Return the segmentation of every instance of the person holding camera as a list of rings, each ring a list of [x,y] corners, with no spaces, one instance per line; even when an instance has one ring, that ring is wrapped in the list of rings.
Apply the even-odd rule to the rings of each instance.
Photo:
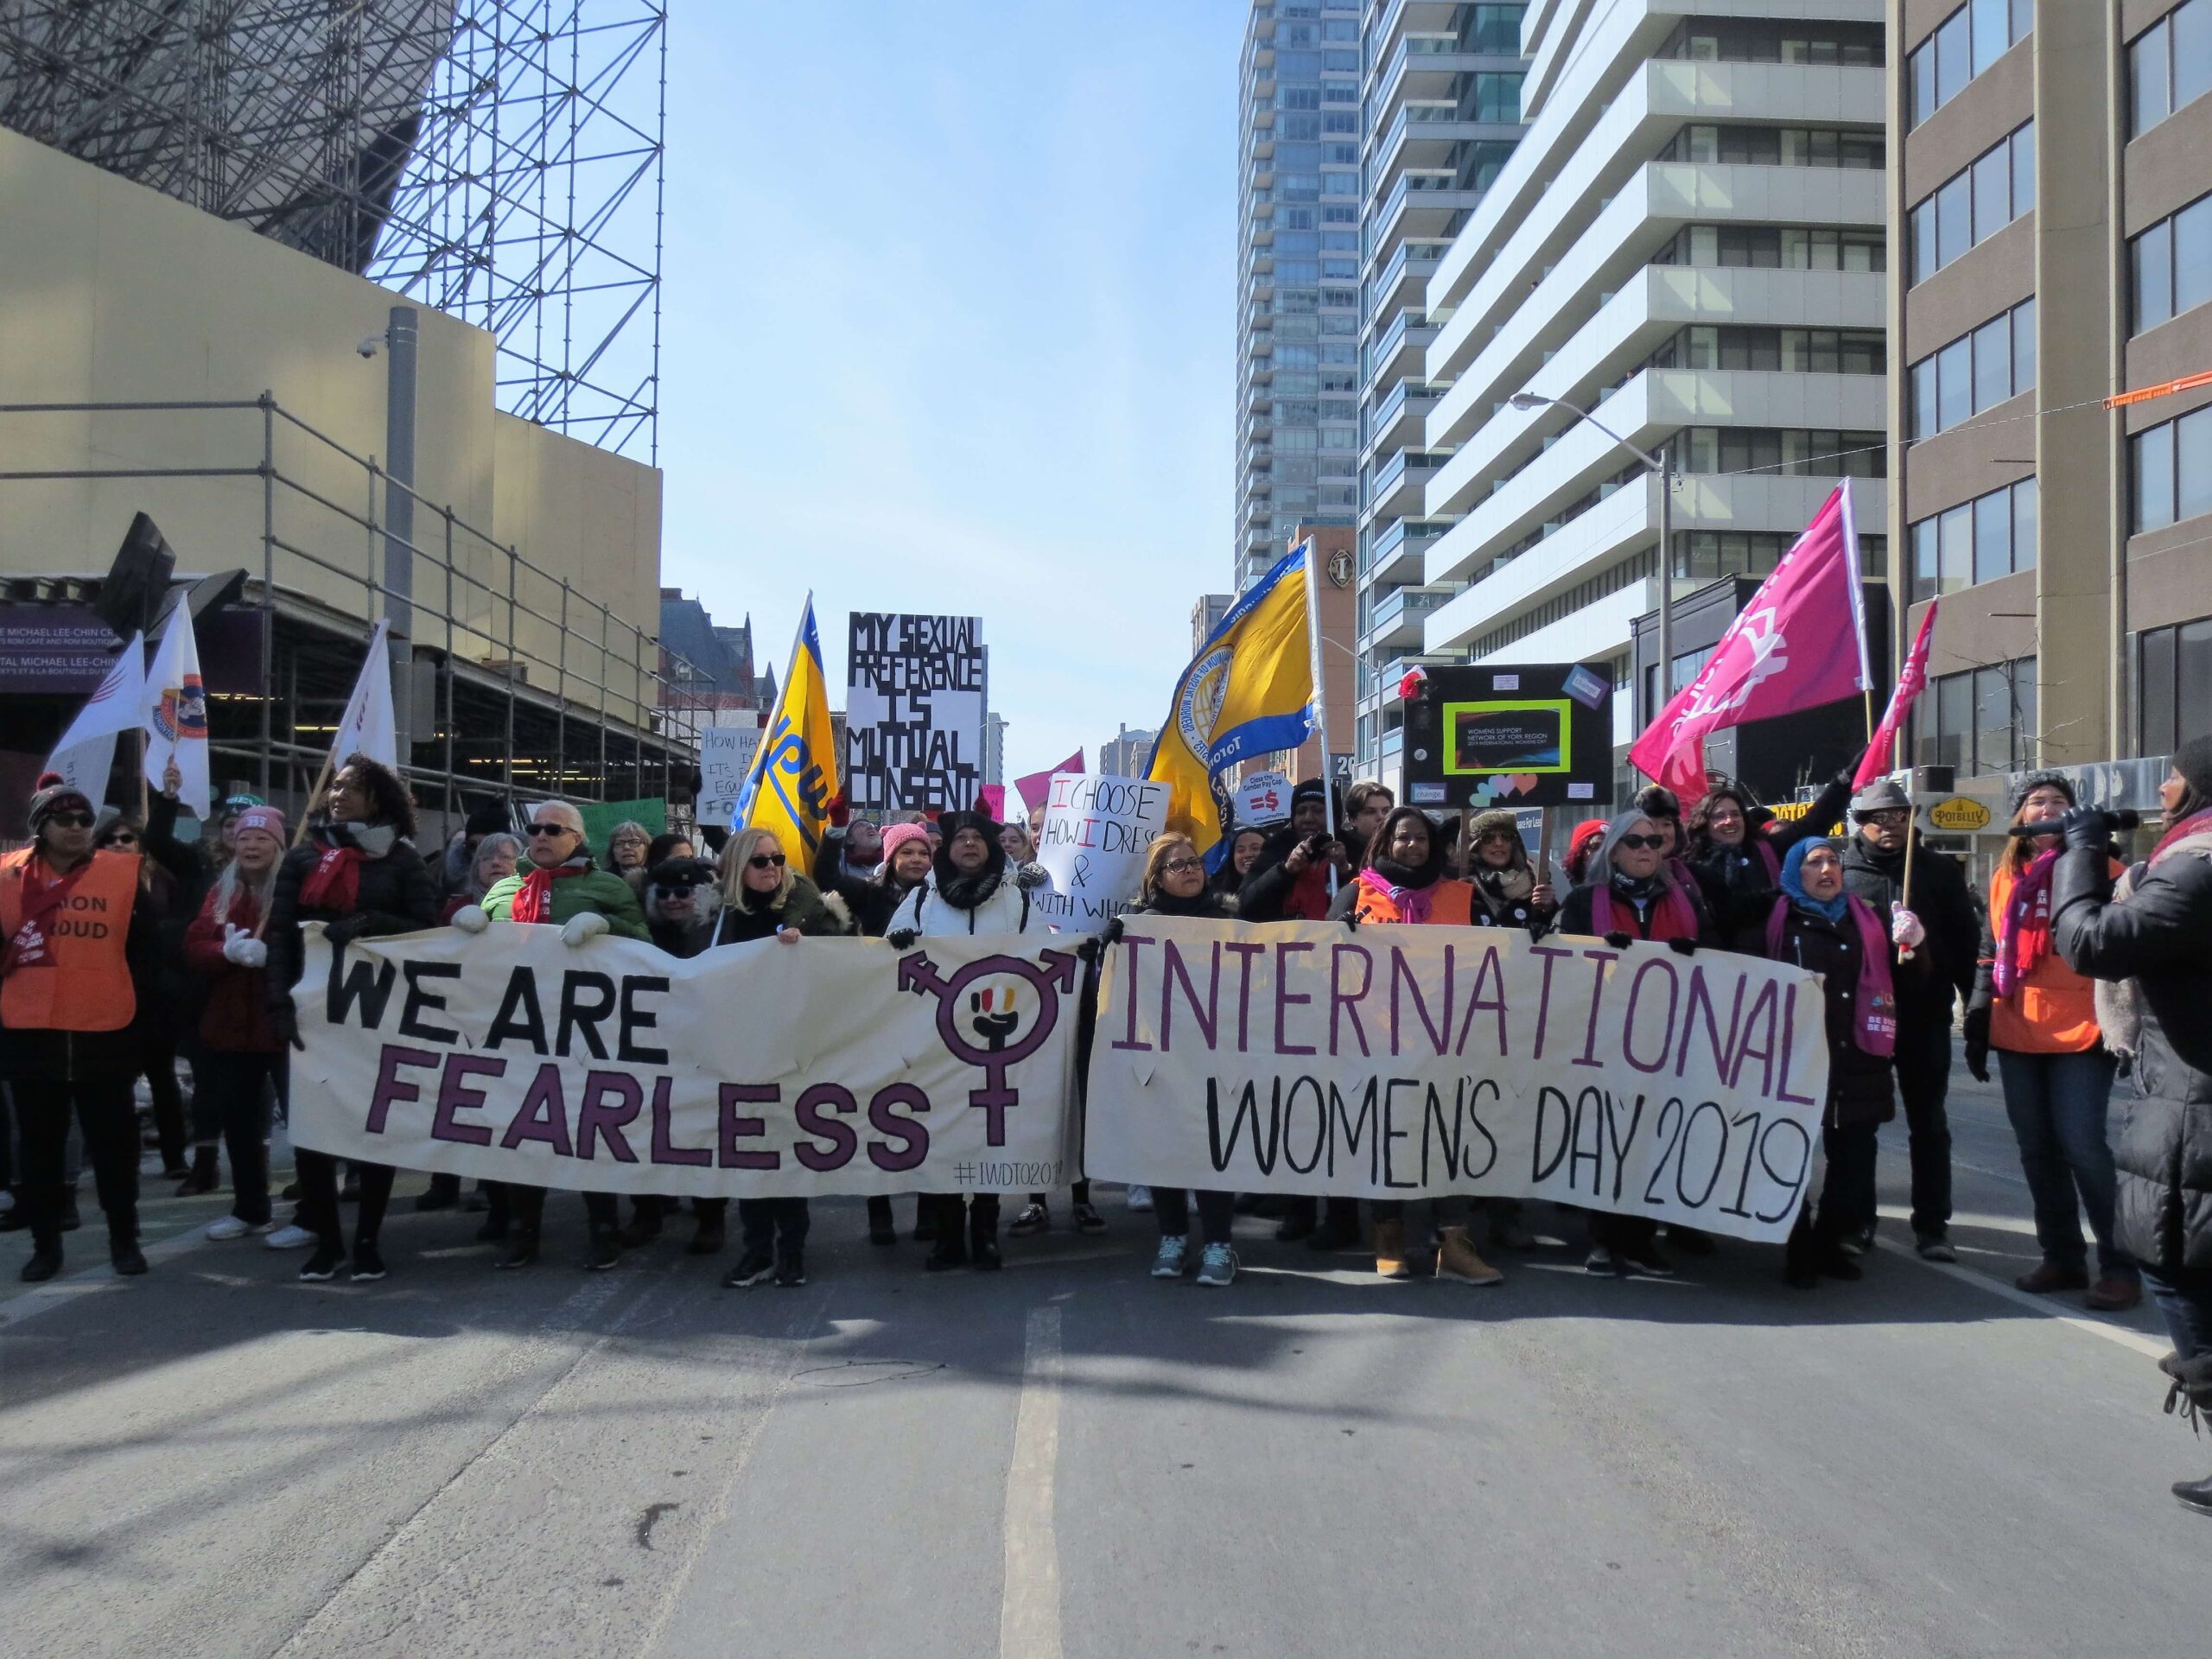
[[[2105,1043],[2132,1069],[2136,1094],[2118,1141],[2115,1228],[2118,1243],[2132,1255],[2176,1345],[2160,1366],[2171,1382],[2167,1407],[2212,1412],[2212,736],[2200,736],[2177,747],[2161,795],[2164,828],[2149,858],[2113,881],[2108,846],[2113,820],[2098,809],[2075,807],[2059,821],[2063,845],[2052,874],[2052,946],[2072,969],[2095,981],[2095,1014]],[[2212,1478],[2173,1485],[2176,1499],[2195,1511],[2212,1516]]]
[[[2093,984],[2051,949],[2052,886],[2063,816],[2078,804],[2072,785],[2061,772],[2038,772],[2022,776],[2011,790],[2012,835],[1992,876],[1975,989],[1963,1023],[1967,1070],[1987,1083],[1993,1050],[2031,1201],[2041,1261],[2014,1282],[2033,1294],[2082,1290],[2092,1310],[2122,1311],[2139,1305],[2142,1289],[2133,1262],[2114,1239],[2115,1166],[2107,1133],[2107,1108],[2116,1066],[2096,1024]],[[2097,1247],[2099,1277],[2092,1287],[2081,1223],[2084,1211]]]

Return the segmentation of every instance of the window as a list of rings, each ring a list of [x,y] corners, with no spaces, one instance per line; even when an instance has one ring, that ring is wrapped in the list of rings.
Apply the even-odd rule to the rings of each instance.
[[[1881,232],[1732,225],[1686,226],[1653,255],[1653,264],[1696,267],[1758,268],[1879,272],[1886,268],[1885,237]]]
[[[2131,137],[2139,136],[2212,88],[2212,0],[2186,0],[2129,44]]]
[[[2169,754],[2181,741],[2212,728],[2212,618],[2204,618],[2138,634],[2138,734],[2139,752],[2150,755]]]
[[[1684,127],[1659,155],[1660,160],[1707,163],[1805,166],[1879,171],[1884,163],[1884,143],[1879,132],[1827,128],[1786,128],[1694,124]]]
[[[1914,756],[1919,765],[1950,765],[1961,776],[2022,770],[2037,765],[2037,658],[2029,657],[1936,677],[1914,710]]]
[[[2130,242],[2132,331],[2140,333],[2212,298],[2212,196],[2207,196],[2145,230]]]
[[[1683,429],[1674,440],[1680,468],[1684,473],[1738,473],[1761,469],[1789,475],[1874,477],[1886,476],[1885,436],[1878,432],[1741,427],[1694,427]]]
[[[1792,532],[1700,531],[1677,533],[1674,537],[1674,575],[1683,579],[1711,580],[1727,575],[1767,575],[1797,539]],[[1879,580],[1885,568],[1886,543],[1883,536],[1860,536],[1861,563],[1866,573]]]
[[[1954,98],[2030,30],[2033,0],[1970,0],[1953,12],[1908,59],[1908,112],[1910,124],[1917,124]]]
[[[1958,425],[1994,404],[2032,390],[2037,379],[2036,304],[2031,298],[1910,366],[1909,399],[1913,416],[1912,437],[1922,440]]]
[[[1713,62],[1760,62],[1878,67],[1885,62],[1882,24],[1807,20],[1696,16],[1685,20],[1655,55],[1663,58]]]
[[[1679,331],[1654,352],[1643,366],[1713,371],[1755,370],[1796,372],[1879,374],[1885,372],[1885,336],[1881,331],[1758,327],[1747,326],[1693,326]]]
[[[1471,77],[1470,91],[1461,100],[1461,116],[1467,120],[1514,124],[1521,121],[1521,100],[1523,76],[1517,73],[1478,73]]]
[[[2139,534],[2212,511],[2212,408],[2196,411],[2135,434],[2131,439],[2132,532]]]
[[[2034,127],[2031,122],[2021,127],[1936,189],[1910,211],[1912,279],[1916,284],[2031,210],[2034,204]]]

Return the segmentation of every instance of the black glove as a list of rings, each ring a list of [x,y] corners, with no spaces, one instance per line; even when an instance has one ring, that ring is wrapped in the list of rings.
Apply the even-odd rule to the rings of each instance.
[[[269,1021],[272,1033],[282,1045],[303,1051],[304,1044],[298,1033],[296,1009],[289,1001],[269,1008]]]
[[[1361,921],[1359,912],[1356,905],[1346,911],[1342,919],[1348,929],[1356,930],[1359,927]]]
[[[898,929],[887,933],[885,937],[886,942],[897,950],[903,951],[912,948],[917,941],[918,934],[910,929]]]
[[[1105,944],[1109,946],[1120,943],[1126,931],[1122,917],[1117,914],[1110,918],[1102,936]]]
[[[1963,1027],[1966,1065],[1970,1073],[1976,1080],[1986,1084],[1990,1079],[1988,1062],[1989,1048],[1990,1008],[1986,1003],[1968,1007],[1964,1017]]]
[[[351,944],[365,935],[368,925],[365,917],[347,915],[325,924],[325,938],[334,949]]]
[[[2076,807],[2069,810],[2059,821],[2064,846],[2069,849],[2101,849],[2108,843],[2111,833],[2105,810],[2099,807]]]
[[[1626,950],[1633,942],[1631,936],[1624,931],[1613,931],[1602,936],[1605,943],[1609,946],[1618,950]]]
[[[1095,963],[1099,955],[1100,941],[1098,936],[1086,936],[1076,944],[1075,953],[1078,959],[1087,964]]]
[[[1686,956],[1694,955],[1698,948],[1697,941],[1692,937],[1676,937],[1669,938],[1667,942],[1669,948],[1676,954]]]

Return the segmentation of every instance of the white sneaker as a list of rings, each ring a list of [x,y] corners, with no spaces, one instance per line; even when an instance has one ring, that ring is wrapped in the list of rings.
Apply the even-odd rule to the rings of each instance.
[[[1148,1185],[1131,1185],[1126,1188],[1126,1205],[1129,1211],[1141,1213],[1151,1212],[1154,1209],[1154,1202],[1151,1190]]]
[[[277,1230],[274,1220],[257,1224],[248,1223],[235,1216],[226,1216],[209,1225],[205,1236],[211,1240],[222,1241],[234,1240],[253,1235],[271,1235]]]
[[[317,1243],[317,1234],[294,1224],[276,1228],[267,1235],[264,1240],[265,1247],[276,1250],[291,1250]]]

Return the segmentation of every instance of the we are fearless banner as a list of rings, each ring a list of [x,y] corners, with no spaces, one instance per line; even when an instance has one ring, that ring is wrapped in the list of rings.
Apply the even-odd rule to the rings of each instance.
[[[1090,1176],[1168,1186],[1406,1199],[1456,1194],[1534,1197],[1765,1241],[1786,1237],[1804,1195],[1821,1120],[1828,1068],[1819,980],[1796,968],[1714,950],[1682,957],[1662,946],[1560,935],[1533,944],[1520,931],[1422,926],[1255,925],[1135,914],[1104,957],[1089,1084],[1086,1165]]]
[[[1072,1065],[1080,966],[1072,951],[1017,938],[930,939],[903,953],[875,939],[760,940],[678,961],[643,943],[602,938],[571,949],[553,927],[496,923],[480,937],[444,930],[358,941],[334,953],[318,925],[307,928],[304,973],[294,993],[304,1052],[294,1059],[290,1129],[294,1143],[347,1158],[534,1185],[619,1193],[752,1197],[1043,1190],[1072,1179]]]

